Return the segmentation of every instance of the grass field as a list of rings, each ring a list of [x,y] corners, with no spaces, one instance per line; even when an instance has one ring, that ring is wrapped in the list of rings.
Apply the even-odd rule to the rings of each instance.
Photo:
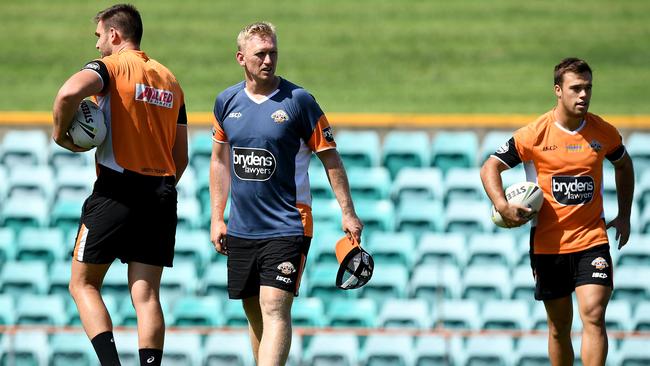
[[[174,71],[185,89],[188,109],[195,112],[210,111],[217,92],[242,79],[241,70],[234,60],[236,34],[242,26],[256,20],[272,20],[279,29],[280,61],[278,73],[310,90],[327,112],[455,113],[541,113],[552,105],[552,68],[562,57],[573,55],[588,59],[595,71],[592,112],[607,114],[650,114],[650,43],[650,2],[643,0],[618,1],[598,0],[587,2],[497,0],[493,1],[391,0],[290,0],[262,1],[159,0],[134,2],[142,11],[145,24],[143,49]],[[96,1],[1,0],[0,20],[0,110],[49,110],[54,96],[63,81],[86,61],[97,56],[92,15],[112,2]]]

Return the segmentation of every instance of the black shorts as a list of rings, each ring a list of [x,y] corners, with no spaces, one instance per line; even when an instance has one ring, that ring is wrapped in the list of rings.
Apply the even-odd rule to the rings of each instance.
[[[601,244],[579,252],[564,254],[531,254],[531,264],[535,277],[536,284],[535,289],[535,300],[550,300],[568,296],[579,286],[589,284],[596,284],[613,288],[612,269],[612,262],[608,244]]]
[[[171,267],[173,262],[177,216],[177,195],[174,177],[164,177],[146,176],[127,171],[122,173],[100,166],[100,171],[92,193],[83,204],[80,223],[72,256],[80,262],[98,264],[110,263],[117,257],[124,263],[137,262],[153,265]]]
[[[242,299],[258,295],[260,291],[260,286],[268,286],[281,289],[292,293],[297,296],[310,244],[312,238],[305,236],[292,236],[264,239],[246,239],[227,235],[226,244],[229,252],[227,261],[228,273],[228,291],[230,299]]]

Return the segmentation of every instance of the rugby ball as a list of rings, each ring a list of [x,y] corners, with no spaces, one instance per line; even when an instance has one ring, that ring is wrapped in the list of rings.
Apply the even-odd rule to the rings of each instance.
[[[105,139],[107,131],[104,115],[100,108],[92,100],[83,100],[80,104],[73,118],[71,126],[68,132],[76,146],[89,149],[100,145]]]
[[[541,208],[544,199],[542,190],[538,185],[532,182],[519,182],[507,187],[505,191],[505,195],[508,202],[518,204],[522,206],[531,208],[532,212],[528,213],[523,217],[528,221],[534,217],[535,217]],[[491,217],[493,222],[500,227],[508,228],[500,214],[492,204],[492,213]]]

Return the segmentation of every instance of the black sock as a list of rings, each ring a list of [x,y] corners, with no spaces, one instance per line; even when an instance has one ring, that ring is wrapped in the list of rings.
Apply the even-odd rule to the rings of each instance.
[[[141,366],[157,366],[161,365],[161,361],[163,353],[163,351],[159,349],[154,349],[147,348],[143,349],[139,349],[139,353],[140,363]]]
[[[104,366],[108,365],[109,366],[121,365],[119,359],[112,331],[106,331],[95,336],[91,341],[101,365]]]

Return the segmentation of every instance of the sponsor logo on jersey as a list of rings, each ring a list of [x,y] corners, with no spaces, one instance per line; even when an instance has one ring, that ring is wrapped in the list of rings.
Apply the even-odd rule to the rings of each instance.
[[[509,148],[509,142],[505,142],[505,143],[497,148],[496,153],[497,154],[503,154],[507,152],[508,152]]]
[[[285,275],[289,275],[295,272],[296,272],[294,265],[290,262],[284,262],[279,265],[278,265],[277,269],[283,274]]]
[[[230,114],[229,112],[228,118],[232,118],[237,119],[241,117],[242,115],[242,113],[240,112],[231,112]]]
[[[211,129],[212,138],[213,137],[215,137],[216,133],[217,132],[216,127],[213,126]]]
[[[276,110],[271,116],[271,117],[274,121],[276,123],[280,124],[288,120],[289,117],[287,113],[283,110]]]
[[[137,83],[135,93],[135,101],[141,101],[158,106],[168,108],[172,108],[173,104],[173,93],[167,90],[154,88],[154,87],[143,84]]]
[[[602,257],[598,257],[592,261],[591,264],[593,266],[597,269],[600,270],[610,267],[609,266],[606,260]]]
[[[84,69],[89,69],[97,71],[101,70],[100,69],[100,65],[96,62],[88,62],[84,67]]]
[[[595,139],[590,142],[590,146],[595,152],[599,152],[602,148],[602,144],[597,140],[596,141]]]
[[[233,147],[233,166],[235,175],[242,180],[261,181],[266,181],[272,176],[276,168],[276,160],[272,153],[265,149],[241,147]]]
[[[583,148],[582,144],[569,144],[565,146],[567,152],[581,152]]]
[[[593,197],[595,189],[595,184],[593,178],[590,176],[552,176],[552,192],[555,199],[558,203],[565,205],[580,205],[585,204],[591,201]]]
[[[293,283],[291,282],[293,281],[289,278],[278,275],[277,275],[275,279],[282,282],[289,284]]]
[[[552,145],[548,146],[544,146],[542,149],[542,151],[552,151],[557,149],[558,148],[557,145]]]
[[[323,135],[326,141],[331,143],[335,141],[334,140],[333,132],[330,126],[328,126],[322,130]]]

